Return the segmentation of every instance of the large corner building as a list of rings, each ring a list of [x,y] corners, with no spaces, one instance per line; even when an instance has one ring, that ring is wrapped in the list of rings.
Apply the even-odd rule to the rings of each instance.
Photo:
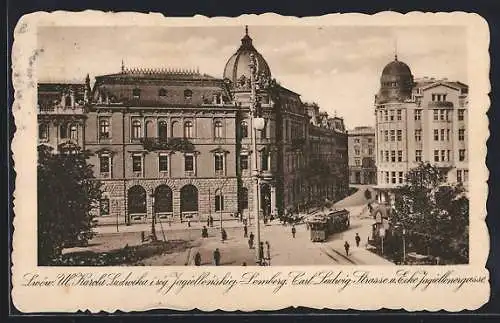
[[[461,182],[467,188],[468,176],[468,138],[467,134],[468,114],[468,86],[463,83],[446,79],[422,78],[414,78],[408,65],[398,60],[397,55],[394,60],[384,67],[380,81],[380,89],[375,98],[375,110],[376,126],[375,131],[376,145],[377,186],[380,190],[379,202],[386,202],[391,189],[405,184],[408,171],[418,166],[422,162],[428,162],[444,169],[449,169],[447,176],[448,181],[454,183]]]

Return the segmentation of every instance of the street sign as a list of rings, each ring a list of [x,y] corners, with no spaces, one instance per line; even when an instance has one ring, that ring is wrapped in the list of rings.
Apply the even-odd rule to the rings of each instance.
[[[386,229],[383,227],[382,226],[379,230],[379,233],[380,237],[383,237],[381,238],[385,237]]]

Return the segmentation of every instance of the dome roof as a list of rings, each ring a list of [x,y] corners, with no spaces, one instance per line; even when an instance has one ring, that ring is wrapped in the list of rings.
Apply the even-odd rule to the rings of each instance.
[[[403,62],[399,61],[396,55],[394,60],[386,65],[383,70],[380,81],[381,85],[380,90],[377,96],[377,103],[396,102],[402,102],[410,98],[414,82],[412,73],[408,65]]]
[[[383,76],[412,76],[411,71],[407,64],[398,60],[396,55],[395,60],[386,65],[383,70],[382,75]]]
[[[267,63],[263,57],[254,47],[252,43],[252,39],[248,34],[248,29],[247,26],[245,35],[241,40],[241,44],[238,50],[229,59],[226,64],[223,77],[231,81],[233,85],[238,85],[239,88],[245,88],[249,87],[250,71],[251,53],[255,56],[258,74],[267,78],[270,78],[271,72]]]

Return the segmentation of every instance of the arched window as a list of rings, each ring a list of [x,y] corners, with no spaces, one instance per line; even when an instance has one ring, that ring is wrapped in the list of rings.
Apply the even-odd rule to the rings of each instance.
[[[197,212],[198,210],[198,189],[194,186],[189,184],[189,185],[184,186],[180,191],[180,196],[181,202],[180,204],[181,212]]]
[[[216,120],[214,123],[214,137],[217,138],[222,138],[222,121],[220,120]]]
[[[224,199],[223,195],[222,195],[220,190],[217,190],[215,193],[215,210],[216,212],[224,210]]]
[[[164,139],[166,139],[168,135],[168,130],[166,121],[160,121],[158,124],[158,137]]]
[[[187,89],[184,92],[184,98],[187,99],[191,99],[193,94],[193,92],[191,90]]]
[[[76,124],[72,124],[70,127],[70,139],[73,140],[77,140],[78,138],[78,129]]]
[[[65,107],[71,107],[71,97],[68,95],[66,95],[64,101],[65,99]]]
[[[68,138],[68,125],[65,123],[64,123],[60,125],[59,130],[59,135],[61,139],[65,139]]]
[[[141,122],[138,120],[134,120],[132,123],[132,138],[135,139],[141,138]]]
[[[246,121],[242,121],[240,126],[241,136],[243,138],[248,138],[248,123]]]
[[[161,185],[156,188],[154,196],[155,196],[154,204],[154,208],[156,213],[165,213],[172,212],[173,208],[172,197],[172,191],[170,187],[166,185]]]
[[[109,128],[109,120],[107,119],[102,119],[100,120],[100,124],[99,137],[105,139],[106,139],[110,137]]]
[[[40,125],[39,123],[39,139],[42,140],[48,140],[49,136],[49,125],[45,123],[41,123]]]
[[[141,186],[137,185],[132,187],[128,190],[128,208],[129,214],[141,214],[146,213],[146,192],[144,188]]]
[[[192,121],[186,121],[184,124],[184,137],[187,138],[192,138],[193,136],[193,125]]]

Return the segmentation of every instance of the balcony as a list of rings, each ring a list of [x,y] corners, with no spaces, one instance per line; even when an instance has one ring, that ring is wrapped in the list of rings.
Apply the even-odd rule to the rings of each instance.
[[[165,150],[172,151],[189,152],[193,152],[195,147],[192,142],[185,138],[174,137],[170,138],[162,138],[156,137],[158,138],[142,138],[141,143],[143,144],[143,148],[148,151],[154,151]]]
[[[69,107],[53,106],[49,106],[39,105],[38,108],[38,113],[41,114],[62,115],[80,115],[84,113],[84,107],[82,106]]]
[[[429,102],[429,107],[432,108],[452,108],[454,107],[453,102],[447,101],[433,101]]]

